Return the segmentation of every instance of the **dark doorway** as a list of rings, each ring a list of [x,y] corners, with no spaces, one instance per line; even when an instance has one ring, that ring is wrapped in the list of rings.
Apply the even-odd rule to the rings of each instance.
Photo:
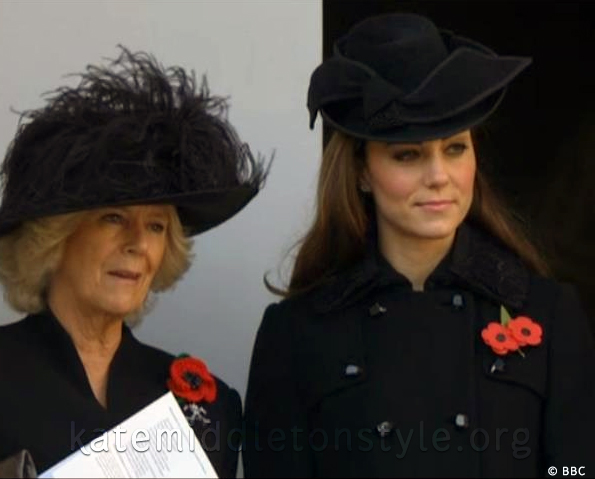
[[[591,2],[548,1],[505,2],[501,1],[397,1],[365,0],[357,1],[323,0],[323,39],[325,59],[331,54],[333,42],[354,24],[368,16],[398,11],[418,13],[430,17],[441,28],[448,29],[481,42],[503,55],[531,56],[534,63],[516,79],[499,109],[486,125],[487,135],[479,146],[481,155],[489,164],[493,180],[510,204],[521,216],[536,240],[540,242],[557,278],[574,283],[578,288],[590,317],[595,318],[595,70],[591,65],[595,56],[595,10]]]

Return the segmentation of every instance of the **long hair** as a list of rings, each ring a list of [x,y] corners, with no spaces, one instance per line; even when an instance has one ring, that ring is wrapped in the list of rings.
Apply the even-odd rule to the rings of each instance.
[[[358,187],[365,164],[365,151],[363,142],[340,132],[334,132],[324,151],[318,182],[316,210],[313,224],[300,242],[288,288],[284,290],[268,287],[272,291],[287,298],[314,288],[363,257],[365,253],[367,233],[372,224],[374,213],[373,205],[368,194],[362,193]],[[509,211],[484,176],[478,161],[473,200],[468,217],[469,221],[477,224],[500,240],[521,258],[530,269],[546,276],[550,274],[547,264],[531,241],[521,224]]]

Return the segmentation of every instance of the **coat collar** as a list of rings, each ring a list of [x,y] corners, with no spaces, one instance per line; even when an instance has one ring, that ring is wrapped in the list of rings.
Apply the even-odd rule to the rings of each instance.
[[[36,354],[40,356],[40,360],[61,374],[74,390],[89,401],[96,411],[124,413],[122,419],[138,409],[139,404],[144,405],[153,399],[154,391],[148,391],[153,395],[149,398],[142,398],[141,402],[137,404],[138,396],[146,392],[146,387],[140,384],[145,380],[146,376],[161,375],[161,371],[146,371],[147,366],[142,363],[148,359],[143,354],[143,346],[134,337],[128,326],[122,324],[122,338],[109,367],[108,388],[108,409],[104,409],[96,400],[80,357],[70,336],[50,309],[31,315],[24,319],[28,334],[38,346]],[[124,381],[128,386],[125,390],[116,384]],[[165,393],[165,376],[167,371],[163,370],[163,388]]]
[[[464,288],[513,309],[521,309],[527,296],[529,284],[529,272],[518,256],[487,233],[476,226],[464,222],[459,228],[453,245],[449,253],[429,277],[426,283],[428,290],[440,286],[452,286]],[[364,258],[342,274],[337,275],[314,295],[314,304],[317,311],[323,313],[341,309],[353,304],[375,289],[392,284],[411,288],[410,282],[393,268],[379,252],[374,241],[370,242]]]

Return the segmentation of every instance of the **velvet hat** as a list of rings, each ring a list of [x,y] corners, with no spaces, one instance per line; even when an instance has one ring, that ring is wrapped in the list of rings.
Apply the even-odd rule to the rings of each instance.
[[[145,53],[132,53],[121,46],[121,55],[106,66],[88,66],[77,87],[62,87],[52,92],[45,107],[23,113],[19,129],[7,152],[1,171],[2,197],[0,208],[0,234],[7,234],[26,220],[101,207],[159,203],[175,205],[187,236],[201,233],[232,217],[252,199],[263,185],[266,174],[262,158],[255,159],[248,145],[241,142],[234,128],[227,120],[227,101],[223,98],[211,96],[205,78],[198,89],[194,76],[177,67],[164,68],[151,56]]]
[[[531,58],[512,56],[500,56],[479,43],[437,28],[430,20],[417,14],[397,13],[368,18],[352,27],[347,34],[335,42],[333,56],[322,63],[312,74],[308,94],[308,105],[311,129],[319,111],[329,125],[356,138],[392,142],[416,142],[446,137],[478,124],[494,111],[502,99],[509,82],[531,63]]]

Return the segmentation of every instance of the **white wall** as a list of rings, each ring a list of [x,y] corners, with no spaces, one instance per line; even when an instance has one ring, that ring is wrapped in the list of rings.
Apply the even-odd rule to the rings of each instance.
[[[153,311],[136,331],[141,340],[175,353],[188,352],[204,358],[214,372],[244,395],[253,340],[265,306],[276,298],[266,291],[261,278],[270,269],[273,280],[286,251],[303,231],[308,221],[314,193],[321,141],[320,131],[311,132],[308,128],[306,93],[310,73],[318,63],[322,53],[322,9],[320,0],[218,1],[57,1],[0,0],[0,150],[3,154],[16,129],[18,116],[9,111],[10,107],[20,110],[42,106],[40,95],[64,83],[63,74],[82,71],[85,65],[118,55],[116,44],[121,43],[131,49],[151,52],[165,65],[177,64],[207,75],[213,93],[231,96],[230,117],[244,140],[250,143],[253,149],[269,156],[275,148],[276,157],[265,189],[240,214],[216,229],[196,238],[194,266],[175,290],[162,295]],[[21,317],[0,302],[0,323],[6,323]]]

